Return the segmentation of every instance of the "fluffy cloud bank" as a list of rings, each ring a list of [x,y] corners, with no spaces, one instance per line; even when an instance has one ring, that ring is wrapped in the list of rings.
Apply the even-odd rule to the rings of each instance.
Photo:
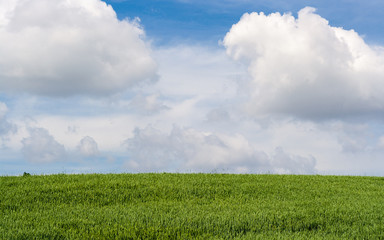
[[[24,0],[13,0],[0,3],[0,87],[2,91],[24,91],[38,94],[54,96],[65,96],[78,94],[97,95],[105,95],[122,91],[139,82],[156,78],[156,65],[150,54],[147,44],[142,40],[144,33],[136,21],[118,20],[111,6],[99,0]]]
[[[232,27],[225,37],[223,44],[227,49],[227,53],[236,60],[245,62],[252,77],[251,95],[252,101],[247,107],[248,111],[255,116],[275,114],[291,115],[304,118],[319,119],[369,114],[382,114],[384,110],[384,53],[383,48],[374,48],[367,45],[362,38],[354,31],[330,26],[327,20],[314,13],[315,9],[307,7],[299,11],[297,20],[290,14],[275,13],[268,15],[261,13],[244,14],[239,22]]]
[[[312,157],[307,158],[288,154],[284,152],[282,148],[277,148],[273,154],[269,155],[263,152],[255,150],[251,143],[241,135],[232,136],[198,131],[194,129],[185,129],[174,126],[169,134],[149,126],[143,129],[136,129],[133,137],[126,141],[131,159],[127,163],[127,168],[139,171],[188,171],[207,172],[216,171],[246,173],[250,172],[263,173],[269,172],[278,173],[315,173],[316,160]]]

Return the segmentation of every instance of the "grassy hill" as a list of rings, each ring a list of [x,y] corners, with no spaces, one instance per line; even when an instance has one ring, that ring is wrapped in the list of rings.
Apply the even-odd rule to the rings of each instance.
[[[0,177],[0,239],[265,239],[269,238],[274,239],[375,239],[384,238],[384,178],[371,177],[318,176],[266,175],[198,174],[113,174],[67,175],[66,174],[42,176]]]

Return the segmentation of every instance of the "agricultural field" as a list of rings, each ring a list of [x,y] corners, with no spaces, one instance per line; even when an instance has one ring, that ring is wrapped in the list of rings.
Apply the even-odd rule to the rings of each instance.
[[[26,176],[13,177],[7,176],[0,177],[0,239],[6,239],[384,239],[384,178],[377,177],[278,175],[193,174],[184,174],[109,174]]]

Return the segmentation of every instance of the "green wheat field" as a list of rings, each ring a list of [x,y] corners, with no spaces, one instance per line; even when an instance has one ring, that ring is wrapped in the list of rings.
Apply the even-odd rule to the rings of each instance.
[[[6,239],[384,239],[384,178],[377,177],[278,175],[195,174],[149,173],[151,174],[106,174],[26,176],[0,176],[0,239]]]

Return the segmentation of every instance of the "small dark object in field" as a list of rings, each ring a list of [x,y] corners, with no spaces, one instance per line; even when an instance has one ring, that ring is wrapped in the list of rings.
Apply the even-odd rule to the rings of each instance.
[[[31,174],[26,172],[24,172],[23,175],[23,177],[27,176],[31,176]]]

